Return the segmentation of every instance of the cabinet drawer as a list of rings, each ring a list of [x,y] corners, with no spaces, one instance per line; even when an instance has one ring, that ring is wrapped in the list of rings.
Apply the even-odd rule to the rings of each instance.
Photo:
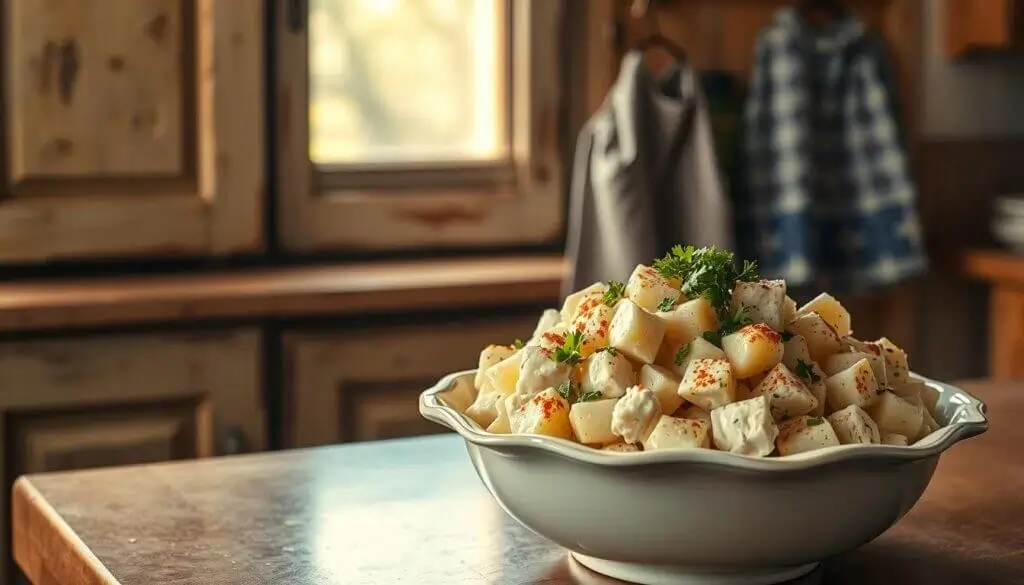
[[[421,418],[418,411],[417,395],[444,375],[453,371],[474,368],[481,348],[490,343],[509,343],[516,338],[526,339],[536,326],[537,314],[499,320],[482,319],[454,324],[430,324],[349,331],[286,334],[284,340],[285,362],[285,444],[291,448],[354,441],[373,440],[444,432],[443,428]]]
[[[223,332],[93,337],[0,344],[0,434],[6,442],[0,450],[0,472],[5,482],[0,493],[5,503],[0,508],[0,550],[8,550],[8,491],[18,474],[175,460],[266,448],[265,416],[261,386],[261,334],[255,330],[236,330]],[[17,579],[7,562],[0,576],[0,583],[14,583]]]
[[[9,478],[21,473],[94,466],[129,464],[231,453],[244,448],[258,450],[265,447],[266,437],[260,375],[260,333],[251,329],[216,333],[126,336],[0,344],[0,407],[13,460],[7,463]]]

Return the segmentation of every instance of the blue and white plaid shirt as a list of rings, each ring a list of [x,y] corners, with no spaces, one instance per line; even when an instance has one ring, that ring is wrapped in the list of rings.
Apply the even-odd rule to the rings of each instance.
[[[917,208],[916,190],[909,172],[893,78],[883,42],[852,17],[815,31],[794,9],[782,9],[758,38],[754,70],[744,117],[742,158],[743,164],[737,194],[738,239],[741,254],[758,259],[764,277],[785,278],[791,287],[810,287],[840,295],[862,292],[919,276],[927,267]]]

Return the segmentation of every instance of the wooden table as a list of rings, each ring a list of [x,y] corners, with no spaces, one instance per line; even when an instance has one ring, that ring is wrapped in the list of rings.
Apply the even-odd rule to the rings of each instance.
[[[994,378],[1024,380],[1024,255],[995,250],[976,250],[967,254],[964,259],[964,269],[972,277],[990,283],[988,328],[989,376]]]
[[[13,494],[14,552],[17,562],[36,585],[332,584],[377,585],[400,583],[420,585],[612,583],[574,564],[563,551],[515,524],[494,504],[471,467],[460,438],[445,436],[166,464],[37,475],[19,478]],[[964,384],[988,402],[992,423],[989,433],[958,445],[944,456],[923,500],[895,527],[873,543],[829,561],[801,583],[860,584],[945,584],[974,585],[1024,583],[1024,424],[1024,386]]]

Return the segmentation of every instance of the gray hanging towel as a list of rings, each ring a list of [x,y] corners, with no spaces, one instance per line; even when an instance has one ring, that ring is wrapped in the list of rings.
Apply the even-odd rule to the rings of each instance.
[[[641,51],[631,51],[624,58],[619,75],[599,111],[586,123],[578,139],[571,180],[567,253],[571,267],[563,287],[563,295],[598,281],[625,280],[638,263],[648,263],[675,244],[713,245],[731,249],[734,240],[731,207],[721,182],[708,112],[694,71],[688,63],[679,63],[657,79],[645,65]]]

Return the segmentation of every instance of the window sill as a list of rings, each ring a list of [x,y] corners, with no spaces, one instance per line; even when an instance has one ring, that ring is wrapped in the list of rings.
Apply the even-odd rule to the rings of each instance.
[[[129,277],[35,283],[13,283],[0,285],[0,332],[30,331],[119,326],[147,323],[237,319],[292,318],[319,315],[344,315],[376,312],[495,307],[523,303],[555,303],[566,265],[561,255],[429,261],[287,267],[218,274]]]

